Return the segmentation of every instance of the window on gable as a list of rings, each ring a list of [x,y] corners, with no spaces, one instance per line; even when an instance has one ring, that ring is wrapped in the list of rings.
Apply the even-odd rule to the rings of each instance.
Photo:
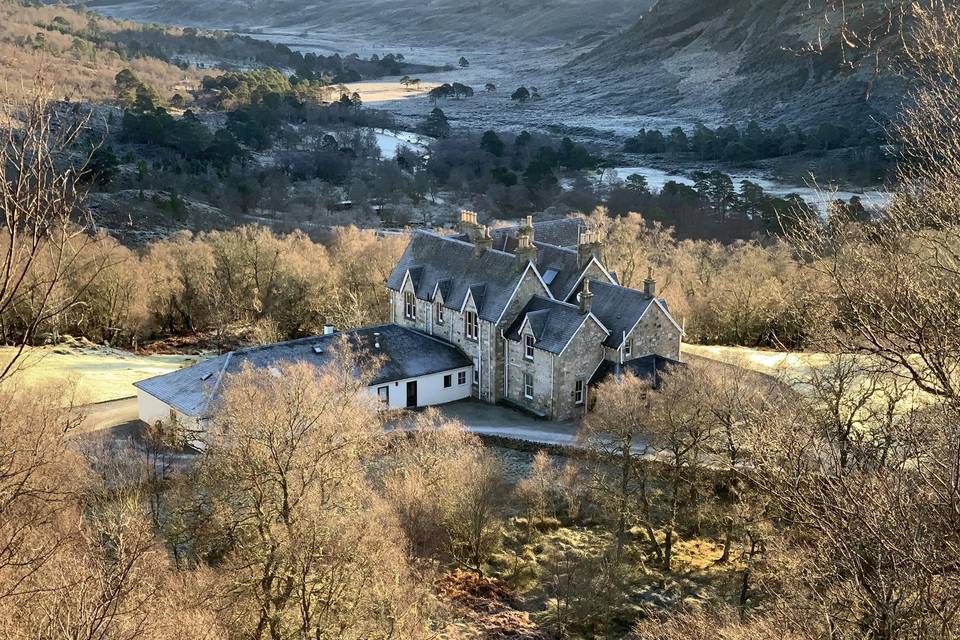
[[[411,320],[416,320],[416,300],[414,292],[404,292],[404,317]]]
[[[534,336],[530,335],[525,335],[525,358],[529,360],[534,360],[534,346],[535,340]]]
[[[528,373],[524,373],[524,394],[525,398],[529,399],[533,399],[534,395],[534,379],[532,374]]]
[[[465,333],[468,338],[475,341],[479,341],[479,327],[477,315],[475,312],[467,311],[464,317]]]
[[[448,374],[444,376],[443,381],[443,386],[444,388],[448,388],[452,387],[452,374]]]
[[[584,404],[585,398],[585,385],[584,380],[577,380],[575,383],[575,393],[574,391],[575,404],[579,406]]]
[[[628,358],[632,357],[633,347],[633,338],[628,338],[624,344],[624,356]]]
[[[438,301],[435,304],[435,322],[439,325],[444,324],[444,308],[442,302]]]

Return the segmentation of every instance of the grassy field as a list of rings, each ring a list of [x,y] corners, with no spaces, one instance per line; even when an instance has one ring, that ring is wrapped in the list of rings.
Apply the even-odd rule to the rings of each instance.
[[[812,370],[827,366],[830,362],[830,355],[821,353],[781,352],[766,350],[758,350],[742,347],[709,346],[684,344],[682,348],[685,355],[692,355],[718,361],[774,376],[783,375],[801,377],[808,375]]]
[[[812,373],[819,370],[826,372],[834,363],[830,354],[811,352],[780,352],[739,347],[707,346],[683,344],[683,352],[685,356],[696,356],[744,368],[779,379],[801,393],[811,391],[807,383]],[[897,411],[905,411],[930,404],[933,397],[911,385],[897,403]],[[889,382],[888,388],[892,389],[894,382],[902,387],[906,385],[909,378],[905,369],[901,375],[885,374],[884,379]],[[875,363],[869,355],[855,355],[857,364],[867,370]],[[865,373],[857,377],[862,388],[867,387],[871,378]],[[881,401],[882,396],[878,396],[877,401]]]
[[[71,342],[61,346],[29,348],[21,361],[17,363],[17,372],[13,379],[23,386],[44,385],[55,385],[62,388],[66,397],[72,394],[75,403],[84,404],[114,400],[135,395],[134,382],[173,371],[197,362],[197,356],[166,355],[142,356],[120,350]],[[7,362],[13,353],[13,348],[0,348],[0,362]]]

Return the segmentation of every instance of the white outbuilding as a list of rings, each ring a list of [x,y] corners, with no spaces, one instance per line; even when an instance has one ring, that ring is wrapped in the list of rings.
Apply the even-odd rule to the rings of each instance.
[[[259,369],[270,370],[282,365],[304,362],[320,367],[327,363],[339,342],[345,339],[355,352],[375,357],[376,369],[368,390],[385,410],[426,407],[470,398],[473,379],[473,362],[458,347],[419,331],[394,324],[378,326],[238,350],[181,370],[135,383],[138,395],[139,419],[149,424],[167,423],[175,419],[187,430],[200,430],[214,410],[218,392],[226,377],[241,370],[247,364]]]

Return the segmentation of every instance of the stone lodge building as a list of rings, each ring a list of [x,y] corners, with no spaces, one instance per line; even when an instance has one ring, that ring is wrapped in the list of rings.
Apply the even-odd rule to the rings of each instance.
[[[489,403],[503,402],[551,419],[568,419],[584,414],[590,406],[590,387],[610,375],[626,369],[654,378],[669,363],[679,361],[683,330],[670,313],[665,301],[657,297],[655,281],[648,277],[643,292],[621,286],[603,264],[603,248],[597,236],[576,219],[534,223],[530,216],[523,226],[492,230],[478,224],[475,213],[463,212],[460,227],[461,235],[450,237],[417,230],[387,284],[390,294],[392,323],[436,337],[460,348],[473,363],[471,395]]]

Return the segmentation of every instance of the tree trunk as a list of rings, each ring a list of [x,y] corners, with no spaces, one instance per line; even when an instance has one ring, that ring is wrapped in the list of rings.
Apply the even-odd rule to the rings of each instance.
[[[732,542],[733,519],[729,517],[726,520],[723,551],[721,556],[716,563],[720,564],[724,564],[729,562],[730,553]]]
[[[663,547],[664,552],[663,559],[663,567],[665,571],[669,572],[671,569],[672,554],[673,538],[673,531],[672,527],[668,527],[665,532],[665,539]]]

